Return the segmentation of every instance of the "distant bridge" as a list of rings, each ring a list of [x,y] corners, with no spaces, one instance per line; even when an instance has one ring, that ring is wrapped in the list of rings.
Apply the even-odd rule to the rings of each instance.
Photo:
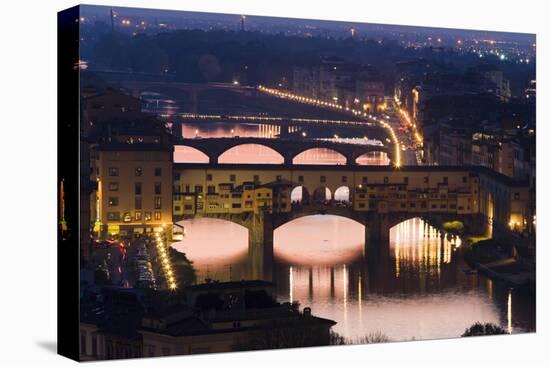
[[[247,144],[256,144],[270,148],[279,154],[283,159],[283,164],[293,164],[293,159],[299,154],[311,149],[318,148],[324,148],[329,149],[345,157],[346,161],[346,165],[355,165],[357,158],[367,153],[374,152],[385,152],[391,161],[393,158],[394,149],[384,146],[375,145],[343,143],[324,140],[303,139],[305,140],[274,138],[254,138],[206,138],[182,139],[178,141],[178,145],[186,146],[194,148],[200,151],[209,157],[209,163],[214,164],[218,163],[220,156],[231,148]]]

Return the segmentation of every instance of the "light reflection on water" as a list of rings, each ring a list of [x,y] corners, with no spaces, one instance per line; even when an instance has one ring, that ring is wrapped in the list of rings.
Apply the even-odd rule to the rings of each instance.
[[[338,321],[335,331],[353,340],[372,332],[381,331],[393,340],[401,340],[457,337],[476,321],[500,324],[510,332],[518,332],[535,327],[531,323],[530,309],[519,296],[481,276],[465,274],[461,269],[464,265],[456,241],[446,239],[434,228],[417,219],[406,221],[393,228],[390,235],[390,257],[381,260],[364,257],[364,226],[349,219],[327,215],[318,215],[301,218],[280,227],[274,232],[274,248],[275,258],[274,277],[279,301],[299,301],[302,307],[311,307],[313,314]],[[187,233],[185,240],[174,245],[178,250],[186,252],[197,268],[200,281],[208,277],[224,281],[241,279],[246,276],[247,233],[239,225],[210,219],[197,219],[183,222]]]

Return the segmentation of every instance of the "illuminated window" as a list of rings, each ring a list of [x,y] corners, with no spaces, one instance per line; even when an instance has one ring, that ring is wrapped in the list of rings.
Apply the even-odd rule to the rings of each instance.
[[[157,209],[161,209],[161,197],[155,197],[154,200],[154,208]]]
[[[143,173],[142,167],[136,167],[135,170],[135,176],[142,176],[142,171]]]
[[[119,174],[119,172],[118,167],[109,167],[108,172],[109,172],[109,176],[118,176]]]
[[[120,213],[118,212],[108,212],[107,215],[107,219],[110,221],[116,221],[120,220]]]
[[[152,213],[150,211],[146,211],[145,213],[144,211],[144,220],[147,221],[151,221],[152,217]]]
[[[137,221],[141,221],[143,217],[143,215],[141,211],[136,211],[135,214],[135,220]]]
[[[154,219],[157,220],[161,220],[161,212],[159,211],[155,211],[154,214]]]

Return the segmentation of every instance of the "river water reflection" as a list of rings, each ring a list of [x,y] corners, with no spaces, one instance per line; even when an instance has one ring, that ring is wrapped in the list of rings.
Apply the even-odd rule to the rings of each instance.
[[[274,233],[274,278],[279,301],[298,301],[302,307],[311,307],[314,314],[337,321],[335,331],[353,340],[379,330],[393,340],[423,339],[457,337],[475,321],[496,323],[514,333],[534,329],[534,305],[523,297],[480,275],[465,274],[460,241],[448,241],[440,236],[437,230],[418,219],[412,219],[392,228],[390,235],[390,254],[383,259],[364,256],[364,226],[349,219],[328,215],[317,215],[301,218],[281,226]],[[246,229],[230,222],[204,218],[183,221],[187,234],[184,240],[174,244],[175,248],[186,253],[197,269],[200,283],[207,277],[223,281],[245,279],[248,273],[246,257],[248,236]]]

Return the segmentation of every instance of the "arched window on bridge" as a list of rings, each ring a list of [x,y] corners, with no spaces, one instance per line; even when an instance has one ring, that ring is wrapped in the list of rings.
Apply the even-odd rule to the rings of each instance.
[[[241,144],[243,145],[238,145],[231,148],[226,151],[219,156],[218,161],[221,164],[229,164],[233,163],[244,164],[284,164],[284,158],[278,152],[271,148],[260,144]]]
[[[294,157],[293,163],[298,165],[303,164],[322,164],[345,165],[346,163],[346,157],[340,153],[332,149],[326,148],[312,148],[302,152]]]
[[[313,201],[316,203],[323,203],[331,200],[332,198],[332,194],[330,189],[326,187],[319,187],[314,191],[313,196]]]
[[[350,203],[350,190],[348,186],[342,186],[338,188],[337,188],[334,193],[334,200],[338,202],[345,203]]]
[[[359,165],[365,165],[384,166],[390,164],[390,160],[386,152],[378,151],[374,151],[363,154],[356,159],[356,163]]]
[[[199,150],[195,148],[187,146],[176,145],[174,151],[174,162],[179,163],[209,163],[209,158],[206,154]]]
[[[307,189],[305,187],[301,186],[296,186],[291,192],[291,202],[294,204],[308,204],[310,200],[309,199],[309,193]]]

